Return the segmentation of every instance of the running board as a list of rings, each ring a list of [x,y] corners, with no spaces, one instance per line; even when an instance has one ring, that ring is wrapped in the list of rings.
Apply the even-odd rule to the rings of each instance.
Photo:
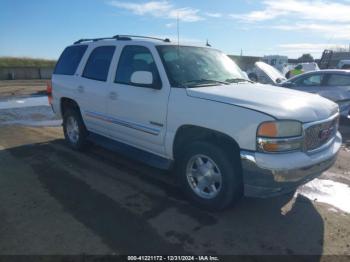
[[[90,141],[101,146],[110,150],[124,155],[133,159],[141,162],[156,168],[166,170],[170,169],[172,167],[173,161],[148,152],[142,150],[126,144],[122,143],[100,135],[90,132],[87,138]]]

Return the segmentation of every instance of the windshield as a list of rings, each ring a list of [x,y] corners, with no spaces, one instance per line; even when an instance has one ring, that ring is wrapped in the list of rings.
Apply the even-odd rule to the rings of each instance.
[[[226,84],[243,81],[248,81],[243,73],[237,65],[225,54],[217,50],[202,47],[180,46],[170,46],[158,46],[157,48],[166,70],[170,83],[174,87],[193,87],[203,85],[211,85]]]

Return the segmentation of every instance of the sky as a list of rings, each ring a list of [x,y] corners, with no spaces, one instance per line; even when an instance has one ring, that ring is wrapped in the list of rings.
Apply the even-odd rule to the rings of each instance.
[[[325,48],[342,47],[349,47],[350,41],[350,0],[339,0],[335,1],[317,0],[187,0],[86,0],[0,0],[0,56],[31,57],[53,59],[57,59],[64,48],[80,38],[90,38],[112,36],[118,34],[129,34],[168,37],[173,41],[177,41],[177,18],[179,18],[179,24],[180,42],[189,42],[204,45],[208,39],[209,43],[214,47],[220,49],[229,54],[261,56],[266,55],[286,55],[294,59],[305,53],[311,53],[315,58],[319,58]]]

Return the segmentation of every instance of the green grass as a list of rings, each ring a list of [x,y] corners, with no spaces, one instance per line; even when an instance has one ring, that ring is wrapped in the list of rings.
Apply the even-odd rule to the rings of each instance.
[[[38,59],[34,58],[20,57],[0,57],[0,67],[54,67],[57,61],[55,60]]]

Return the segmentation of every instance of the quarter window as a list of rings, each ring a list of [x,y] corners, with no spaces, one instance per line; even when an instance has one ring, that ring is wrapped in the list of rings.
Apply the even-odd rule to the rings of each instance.
[[[109,69],[115,49],[115,46],[102,46],[94,49],[90,55],[90,56],[87,62],[83,73],[83,77],[95,80],[102,81],[106,81],[108,75]]]
[[[343,75],[331,74],[328,80],[328,85],[331,86],[350,86],[350,76],[346,75]]]
[[[56,65],[54,72],[54,74],[63,75],[71,75],[75,74],[77,68],[87,48],[87,45],[78,45],[76,46],[71,46],[66,48],[61,55]]]
[[[141,46],[125,46],[120,57],[116,74],[115,81],[117,83],[125,84],[130,85],[136,85],[131,82],[131,77],[134,72],[139,71],[147,71],[152,73],[153,79],[153,86],[161,87],[161,82],[158,70],[153,57],[151,53],[148,48]],[[150,87],[148,86],[142,86],[145,87]]]

